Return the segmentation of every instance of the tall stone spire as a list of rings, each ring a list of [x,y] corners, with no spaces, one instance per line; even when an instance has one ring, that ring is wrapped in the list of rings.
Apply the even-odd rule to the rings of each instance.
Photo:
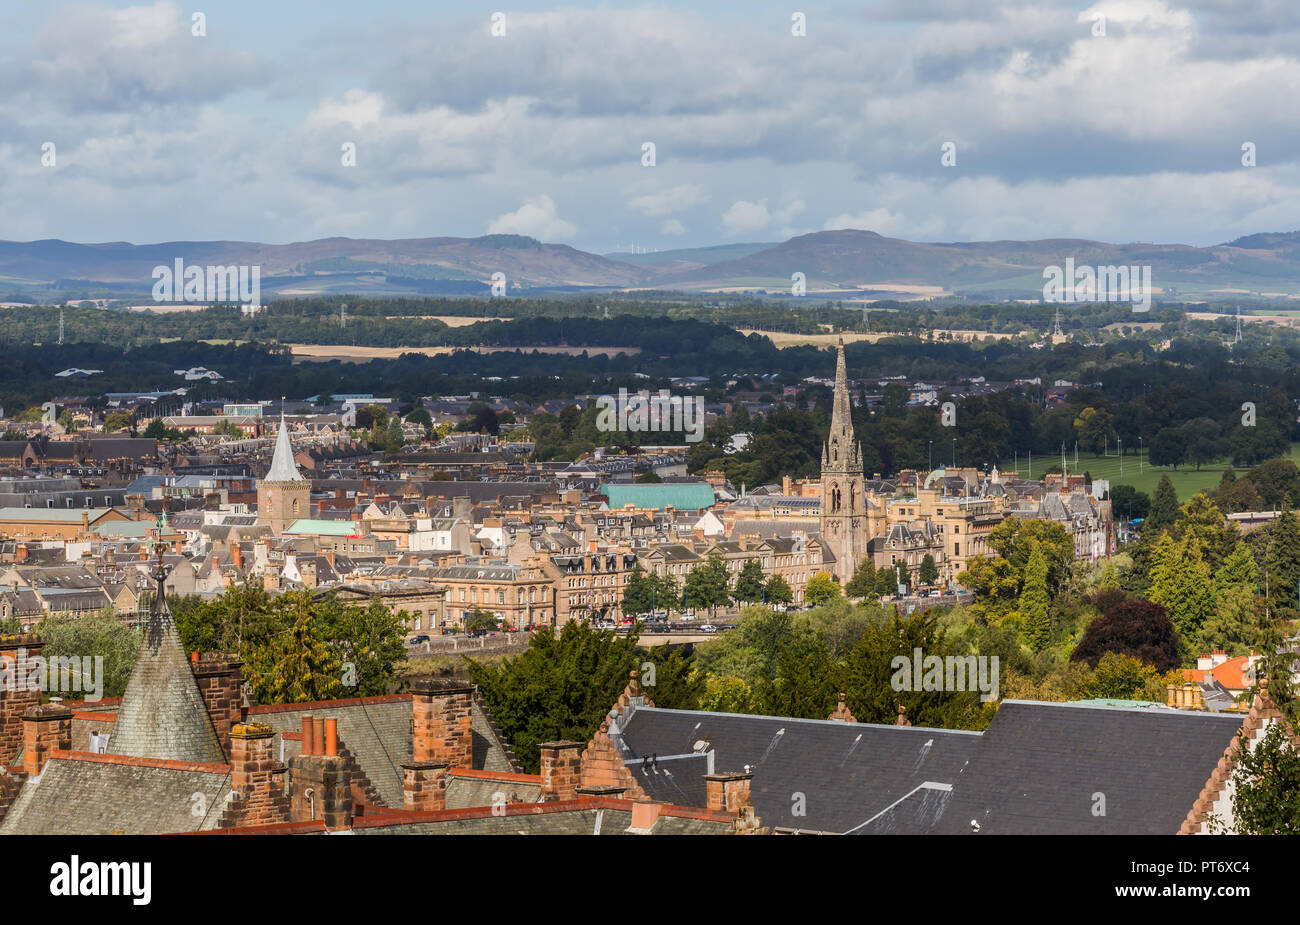
[[[828,436],[823,449],[821,472],[821,538],[834,556],[834,572],[843,587],[849,581],[858,564],[866,555],[870,537],[862,453],[853,430],[844,345],[841,337],[837,347],[837,361],[832,414]]]
[[[128,684],[119,707],[107,750],[111,754],[179,761],[224,764],[226,760],[219,739],[180,642],[174,621],[166,601],[164,582],[167,572],[162,559],[164,545],[160,537],[166,524],[165,516],[159,520],[158,559],[152,576],[156,581],[156,596]]]
[[[862,473],[861,449],[855,438],[851,416],[851,402],[849,392],[843,339],[840,338],[837,348],[837,360],[831,423],[827,441],[824,445],[822,463],[822,472],[847,472]]]

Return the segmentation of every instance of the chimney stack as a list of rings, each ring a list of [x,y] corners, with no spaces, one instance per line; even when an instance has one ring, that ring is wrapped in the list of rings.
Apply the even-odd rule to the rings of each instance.
[[[220,820],[219,827],[224,828],[282,823],[290,820],[290,801],[284,794],[283,777],[286,768],[273,755],[275,735],[270,725],[238,723],[228,733],[231,776],[232,802]]]
[[[40,705],[42,693],[38,690],[30,690],[25,682],[0,685],[0,756],[4,756],[6,760],[19,753],[24,746],[23,716],[29,709]],[[27,679],[31,674],[33,660],[41,654],[43,643],[36,634],[0,635],[0,659],[3,666],[12,669],[14,679]]]
[[[31,778],[41,774],[52,750],[70,750],[72,712],[59,701],[53,700],[49,703],[31,707],[22,715],[23,729],[23,768]]]
[[[195,653],[191,663],[192,672],[225,755],[231,757],[231,730],[237,724],[243,723],[246,715],[242,687],[242,663],[237,656],[218,653]]]
[[[350,829],[353,817],[352,772],[338,753],[336,720],[304,715],[302,753],[289,761],[290,784],[289,815],[293,822],[322,820],[329,832]]]
[[[832,721],[853,722],[857,721],[847,706],[846,701],[846,695],[842,692],[838,694],[838,701],[835,710],[829,715],[828,719]]]
[[[565,740],[540,744],[541,802],[550,802],[573,800],[581,779],[581,753],[585,747],[584,743]]]
[[[748,772],[741,773],[722,773],[706,775],[706,808],[710,811],[740,812],[741,807],[750,805],[750,793],[752,774]]]
[[[472,768],[472,701],[475,687],[462,682],[439,680],[416,681],[413,692],[413,763],[430,762],[445,763],[454,768]]]
[[[446,809],[446,794],[449,767],[446,763],[426,762],[403,764],[403,801],[405,809],[413,811],[439,811]]]

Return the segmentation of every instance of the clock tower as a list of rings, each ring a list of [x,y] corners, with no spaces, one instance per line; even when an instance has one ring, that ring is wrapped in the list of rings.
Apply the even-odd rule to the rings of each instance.
[[[259,481],[257,486],[258,508],[258,523],[270,525],[273,535],[279,536],[297,520],[311,517],[310,502],[311,483],[301,475],[293,459],[293,453],[285,422],[282,415],[271,466],[265,478]]]

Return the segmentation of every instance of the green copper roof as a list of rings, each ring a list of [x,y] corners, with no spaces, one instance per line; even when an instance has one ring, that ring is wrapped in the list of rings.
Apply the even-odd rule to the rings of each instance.
[[[628,504],[641,508],[663,509],[669,506],[679,510],[697,510],[711,507],[716,502],[712,486],[705,482],[691,483],[629,484],[602,484],[600,492],[608,496],[611,510],[619,509]]]
[[[355,522],[344,520],[300,519],[295,521],[283,532],[290,534],[344,536],[363,535],[365,531]]]

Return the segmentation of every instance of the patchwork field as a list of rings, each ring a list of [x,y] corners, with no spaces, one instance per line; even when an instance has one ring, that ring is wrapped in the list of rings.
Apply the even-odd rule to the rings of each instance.
[[[391,359],[412,353],[433,356],[452,353],[456,350],[470,350],[480,353],[512,352],[520,350],[526,353],[536,353],[577,356],[582,354],[612,356],[620,354],[634,355],[640,352],[640,347],[533,346],[523,347],[491,347],[487,346],[469,347],[372,347],[368,346],[289,344],[295,363],[310,362],[325,362],[333,360],[362,363],[375,359]]]

